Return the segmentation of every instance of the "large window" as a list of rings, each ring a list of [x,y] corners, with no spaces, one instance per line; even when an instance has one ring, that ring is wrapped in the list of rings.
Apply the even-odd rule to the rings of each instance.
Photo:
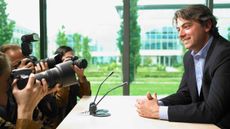
[[[102,88],[101,95],[113,87],[122,83],[123,79],[122,62],[121,54],[122,48],[118,45],[120,40],[122,45],[124,38],[123,36],[125,27],[123,23],[123,7],[128,7],[124,5],[124,0],[51,0],[46,0],[47,4],[46,6],[47,16],[47,51],[48,58],[53,55],[58,46],[65,45],[72,47],[75,51],[77,56],[84,57],[83,44],[87,44],[88,50],[91,58],[87,59],[90,65],[84,70],[87,77],[91,84],[94,95],[98,87],[103,80],[112,70],[116,73],[105,82]],[[178,87],[183,71],[182,60],[184,49],[177,36],[177,32],[172,25],[172,18],[176,10],[190,4],[206,4],[207,0],[194,0],[190,1],[180,0],[138,0],[136,8],[138,14],[131,15],[136,11],[130,10],[130,24],[129,34],[131,38],[129,46],[135,46],[134,42],[139,41],[140,48],[139,52],[140,56],[139,60],[134,60],[140,64],[135,71],[134,79],[130,85],[130,95],[145,95],[147,91],[156,92],[162,95],[171,93],[176,91]],[[5,0],[7,7],[8,20],[16,22],[13,31],[13,36],[9,43],[21,44],[21,36],[25,34],[35,33],[40,34],[39,11],[39,1],[31,0]],[[213,0],[213,13],[217,18],[219,31],[221,35],[230,40],[230,15],[230,4],[229,0]],[[39,43],[33,43],[33,54],[39,58],[40,52]],[[111,93],[113,95],[122,95],[122,87]],[[79,41],[76,41],[75,36],[81,37]],[[129,54],[132,59],[135,54]],[[135,22],[139,27],[135,28]],[[82,49],[77,48],[80,45]],[[135,31],[139,33],[132,33]],[[134,0],[130,0],[132,3]]]
[[[177,33],[176,29],[172,26],[172,19],[175,11],[189,4],[203,4],[206,2],[203,0],[187,1],[179,0],[175,1],[165,0],[158,1],[152,0],[139,0],[138,5],[138,23],[141,29],[141,51],[140,49],[141,61],[140,66],[138,67],[136,76],[135,80],[130,87],[131,91],[130,92],[131,95],[144,95],[147,91],[156,92],[159,94],[169,94],[176,91],[180,82],[183,70],[182,65],[182,59],[184,52],[182,45],[177,37]],[[132,31],[132,28],[129,29]]]
[[[5,0],[6,4],[7,2],[6,10],[6,14],[8,14],[8,20],[11,21],[15,22],[15,26],[13,29],[13,36],[10,42],[8,43],[12,43],[20,45],[21,43],[21,36],[25,35],[26,34],[36,33],[38,34],[40,33],[39,28],[40,28],[39,25],[39,1],[29,0],[22,0],[18,1],[12,0]],[[33,53],[31,53],[39,58],[40,55],[39,42],[36,42],[32,44],[33,48]]]
[[[47,0],[47,19],[48,47],[49,51],[48,55],[51,57],[58,46],[66,44],[75,49],[76,55],[78,52],[78,56],[83,57],[83,44],[87,39],[91,59],[87,59],[90,65],[85,69],[85,73],[87,77],[91,84],[93,90],[93,94],[95,94],[98,86],[103,80],[112,70],[116,73],[106,81],[102,88],[100,94],[104,94],[106,91],[114,86],[122,83],[122,78],[120,58],[120,54],[116,45],[118,32],[120,28],[121,18],[122,17],[116,9],[116,5],[122,5],[122,0],[67,0],[63,1],[51,0]],[[77,44],[74,40],[74,35],[80,35],[80,44]],[[122,95],[122,88],[121,88],[111,93],[112,94],[118,94]],[[57,36],[61,33],[65,35],[66,39],[66,43],[63,37]],[[76,49],[80,45],[82,50]],[[57,40],[59,37],[59,41]]]
[[[220,0],[216,2],[214,0],[214,7],[213,12],[217,19],[218,24],[217,24],[219,31],[220,34],[227,39],[230,40],[230,16],[226,14],[229,14],[230,12],[230,2],[226,0]]]

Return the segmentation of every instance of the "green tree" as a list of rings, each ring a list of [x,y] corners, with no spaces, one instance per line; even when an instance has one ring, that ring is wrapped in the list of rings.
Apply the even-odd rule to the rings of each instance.
[[[80,34],[76,33],[74,33],[73,36],[74,47],[73,45],[75,51],[75,55],[80,56],[82,55],[80,55],[82,46],[81,47],[81,42],[82,36]]]
[[[35,57],[38,57],[36,58],[40,59],[40,51],[37,50],[40,50],[40,41],[35,41],[37,42],[33,43],[34,47],[33,49]]]
[[[130,3],[130,82],[131,82],[135,79],[135,75],[137,71],[137,69],[140,64],[140,51],[141,43],[140,38],[141,40],[140,33],[140,26],[139,26],[137,21],[138,17],[138,11],[137,4],[138,0],[131,0]],[[120,26],[121,28],[119,32],[118,31],[117,45],[120,51],[121,55],[123,54],[123,34],[124,30],[122,29],[124,28],[123,21]]]
[[[60,46],[64,46],[62,45],[67,46],[67,44],[68,40],[66,36],[65,32],[64,28],[65,30],[64,24],[61,28],[61,31],[60,29],[57,35],[56,43]]]
[[[152,65],[152,61],[151,57],[147,56],[149,57],[145,57],[144,59],[143,66],[151,66]]]
[[[123,43],[124,35],[124,31],[123,27],[124,29],[123,21],[120,25],[120,30],[118,32],[117,45],[119,49],[121,56],[123,53]]]
[[[89,45],[90,39],[87,37],[83,37],[82,50],[82,54],[83,58],[85,58],[88,62],[88,64],[91,60],[91,57]]]
[[[0,0],[0,45],[2,45],[8,42],[10,42],[11,39],[13,35],[13,30],[15,26],[15,22],[11,20],[8,19],[8,14],[6,12],[6,7],[7,5],[5,1],[4,0]]]

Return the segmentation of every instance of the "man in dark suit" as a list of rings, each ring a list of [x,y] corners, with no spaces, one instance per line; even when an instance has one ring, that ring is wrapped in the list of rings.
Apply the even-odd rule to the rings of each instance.
[[[219,35],[218,30],[216,26],[217,22],[215,17],[209,9],[209,8],[203,5],[191,5],[180,10],[176,11],[173,20],[177,28],[180,39],[186,48],[189,49],[184,56],[184,73],[178,90],[176,93],[162,99],[158,100],[155,92],[152,96],[149,92],[146,99],[138,100],[136,104],[138,114],[143,117],[158,119],[162,119],[171,121],[186,122],[209,123],[213,123],[222,128],[230,128],[230,52],[230,42]]]

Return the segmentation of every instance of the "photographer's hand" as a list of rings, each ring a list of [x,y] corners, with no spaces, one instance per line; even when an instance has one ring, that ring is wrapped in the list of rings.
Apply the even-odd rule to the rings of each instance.
[[[74,56],[69,56],[71,57],[66,57],[62,59],[64,63],[65,62],[73,59],[71,58]]]
[[[36,80],[34,76],[34,74],[30,74],[29,79],[25,88],[21,90],[18,89],[17,84],[17,80],[14,80],[13,85],[12,83],[13,89],[13,94],[16,100],[18,107],[18,119],[27,119],[32,120],[33,111],[41,99],[46,95],[47,95],[48,91],[48,86],[46,81],[44,80],[46,79],[42,79],[42,81]]]
[[[47,62],[40,61],[42,62],[37,63],[35,67],[35,73],[38,73],[49,69],[48,66]]]
[[[84,69],[82,68],[77,67],[79,66],[73,65],[73,69],[74,71],[77,75],[80,82],[83,83],[85,80]],[[65,57],[63,60],[63,62],[65,62],[70,60],[74,57],[72,56],[67,56],[69,57]]]
[[[62,85],[57,83],[53,88],[48,89],[48,93],[47,94],[55,93],[56,92],[60,90],[61,90],[62,87],[60,86]]]
[[[34,64],[29,60],[31,59],[25,58],[21,60],[21,62],[17,68],[31,68],[29,69],[34,70]]]
[[[78,66],[75,65],[74,64],[73,69],[77,75],[79,80],[81,83],[85,81],[84,69],[82,67],[81,70]]]

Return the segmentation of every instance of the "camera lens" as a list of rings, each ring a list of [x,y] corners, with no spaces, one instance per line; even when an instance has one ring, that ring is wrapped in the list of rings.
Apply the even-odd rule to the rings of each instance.
[[[79,66],[77,67],[81,68],[85,69],[86,68],[88,64],[86,59],[76,59],[78,60],[74,60],[74,65]]]
[[[56,66],[54,65],[61,63],[62,61],[62,55],[60,54],[55,54],[57,55],[53,55],[55,56],[50,58],[45,59],[45,62],[47,62],[49,68],[52,68]]]
[[[49,87],[53,87],[58,83],[65,87],[66,86],[72,85],[77,83],[77,82],[76,78],[75,73],[72,68],[73,61],[69,60],[71,61],[69,61],[62,63],[58,64],[53,68],[43,72],[36,74],[35,73],[35,78],[39,80],[42,80],[40,79],[45,78],[49,86]]]
[[[75,73],[72,67],[73,63],[72,59],[63,63],[58,64],[53,68],[46,71],[40,72],[42,73],[35,74],[35,78],[38,80],[42,80],[42,78],[44,78],[49,86],[49,88],[50,88],[54,87],[57,83],[61,84],[64,87],[69,86],[77,83],[77,79],[76,78]],[[32,72],[31,69],[16,69],[11,73],[12,75],[12,80],[16,78],[18,78],[18,80],[17,84],[19,89],[23,89],[26,85],[28,81],[29,77],[29,74]]]

